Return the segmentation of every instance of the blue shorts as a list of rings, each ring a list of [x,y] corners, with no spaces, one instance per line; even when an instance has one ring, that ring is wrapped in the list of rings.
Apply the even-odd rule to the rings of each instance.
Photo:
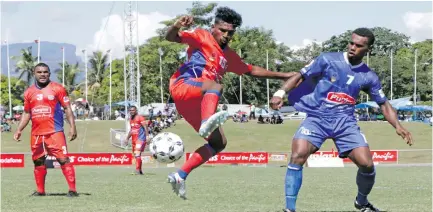
[[[309,115],[301,124],[295,134],[293,139],[304,139],[308,141],[319,149],[326,139],[333,139],[336,147],[339,153],[339,157],[343,158],[347,157],[351,150],[355,149],[355,148],[368,146],[367,140],[357,124],[356,118],[352,116],[345,116],[323,117],[311,116]]]

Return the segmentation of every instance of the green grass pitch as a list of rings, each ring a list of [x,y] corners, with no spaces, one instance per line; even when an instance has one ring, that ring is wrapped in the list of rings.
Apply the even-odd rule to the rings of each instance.
[[[25,168],[20,169],[6,168],[1,169],[1,211],[106,211],[114,212],[133,211],[183,211],[187,212],[210,211],[248,211],[254,212],[281,211],[284,205],[284,184],[285,168],[276,166],[260,167],[228,166],[202,167],[195,170],[188,178],[187,184],[188,200],[182,200],[171,193],[171,187],[166,181],[167,174],[177,168],[146,168],[144,176],[129,175],[134,167],[123,166],[113,167],[76,167],[77,179],[77,189],[82,196],[72,199],[60,195],[67,192],[67,184],[59,168],[47,171],[46,190],[49,194],[61,193],[59,196],[35,197],[28,197],[35,189],[31,161],[27,159]],[[387,167],[378,165],[376,183],[369,200],[384,211],[432,211],[432,166],[412,167]],[[356,193],[356,168],[352,167],[343,168],[304,168],[303,185],[298,198],[298,211],[354,211],[353,203]],[[251,151],[290,152],[290,141],[300,121],[287,121],[282,125],[260,125],[255,123],[237,124],[229,120],[224,129],[229,141],[226,151]],[[397,135],[391,126],[383,122],[368,122],[359,124],[368,139],[371,149],[375,150],[386,149],[408,150],[413,149],[432,149],[432,128],[428,125],[416,123],[403,123],[413,134],[415,145],[410,147]],[[100,121],[96,122],[77,122],[79,138],[67,144],[70,152],[121,152],[125,151],[109,145],[109,128],[123,128],[125,122],[113,121]],[[184,140],[186,151],[191,151],[203,144],[203,140],[183,121],[178,121],[176,126],[167,130],[178,134]],[[1,153],[22,152],[29,152],[29,126],[19,144],[12,140],[12,133],[2,133],[1,138]],[[401,164],[420,163],[432,163],[432,151],[406,151],[399,155]],[[323,146],[322,150],[329,150],[335,145],[328,141]]]

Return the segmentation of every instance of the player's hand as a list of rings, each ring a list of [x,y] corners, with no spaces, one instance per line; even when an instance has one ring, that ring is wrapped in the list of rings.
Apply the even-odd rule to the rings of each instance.
[[[75,127],[71,127],[70,131],[69,132],[69,137],[70,141],[71,141],[75,140],[77,136],[77,132]]]
[[[270,105],[273,110],[278,110],[282,107],[283,103],[283,99],[279,97],[276,96],[272,97],[272,98],[270,102]]]
[[[404,128],[403,127],[399,127],[396,129],[396,133],[404,139],[409,146],[412,146],[413,145],[413,141],[411,133]]]
[[[14,138],[15,141],[19,142],[20,140],[20,139],[22,132],[17,130],[14,134],[13,138]]]
[[[184,27],[188,27],[192,25],[193,23],[193,17],[191,16],[186,15],[181,17],[174,23],[175,28],[176,27],[179,28]]]

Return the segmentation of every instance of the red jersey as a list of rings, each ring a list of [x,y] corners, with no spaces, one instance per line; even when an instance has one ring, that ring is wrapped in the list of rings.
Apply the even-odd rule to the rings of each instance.
[[[145,141],[146,136],[144,126],[143,128],[142,124],[147,124],[145,119],[143,116],[137,115],[133,118],[135,119],[130,120],[131,131],[131,135],[133,138],[133,139],[137,138]]]
[[[198,78],[200,77],[205,79],[214,80],[218,82],[222,79],[223,75],[227,72],[232,72],[241,75],[251,71],[252,67],[253,66],[245,64],[237,54],[227,46],[222,50],[212,35],[208,30],[198,28],[190,31],[181,31],[180,34],[181,42],[190,45],[187,51],[189,60],[180,67],[178,71],[179,78]]]
[[[50,82],[47,86],[43,88],[39,88],[36,84],[31,86],[25,91],[24,96],[24,110],[30,114],[32,123],[32,128],[31,135],[45,135],[63,131],[64,122],[63,119],[63,112],[61,107],[65,107],[70,104],[67,92],[64,87],[60,84],[55,82]]]

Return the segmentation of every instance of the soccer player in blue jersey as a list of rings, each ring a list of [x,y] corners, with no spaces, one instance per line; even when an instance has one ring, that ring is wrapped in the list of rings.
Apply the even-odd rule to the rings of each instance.
[[[409,145],[413,144],[411,133],[401,126],[393,109],[382,90],[379,78],[367,65],[362,62],[363,58],[371,48],[375,39],[373,34],[368,28],[359,28],[354,30],[346,52],[330,52],[321,54],[302,69],[298,74],[287,80],[280,90],[276,92],[271,100],[271,107],[278,110],[282,105],[282,97],[289,91],[289,102],[294,103],[294,107],[299,111],[307,112],[307,118],[302,122],[294,136],[292,143],[292,151],[285,178],[285,192],[286,206],[284,210],[292,212],[296,210],[296,204],[297,196],[302,184],[302,168],[309,155],[317,151],[326,139],[333,139],[341,158],[349,157],[358,167],[356,180],[358,191],[354,203],[355,207],[362,212],[380,211],[366,199],[374,184],[376,174],[367,140],[360,130],[354,115],[356,100],[361,90],[368,92],[373,100],[378,104],[387,121],[396,129],[396,133],[404,139]]]

